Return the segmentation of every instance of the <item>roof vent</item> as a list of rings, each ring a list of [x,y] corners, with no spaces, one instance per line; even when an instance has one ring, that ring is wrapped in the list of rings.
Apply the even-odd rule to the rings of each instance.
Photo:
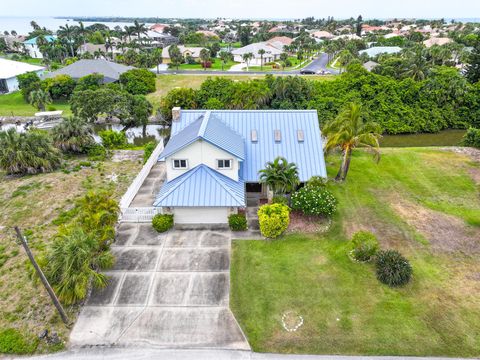
[[[252,131],[251,129],[251,142],[253,143],[257,143],[258,141],[258,137],[257,130],[253,129]]]
[[[278,130],[274,130],[274,137],[276,143],[281,142],[281,131],[277,129]]]
[[[304,142],[304,131],[302,130],[297,130],[297,138],[298,142]]]

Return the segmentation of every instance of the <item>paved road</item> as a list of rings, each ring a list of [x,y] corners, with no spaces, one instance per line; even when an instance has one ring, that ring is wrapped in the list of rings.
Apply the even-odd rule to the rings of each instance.
[[[263,75],[267,74],[288,75],[296,75],[300,74],[300,69],[295,70],[283,71],[280,70],[276,71],[227,71],[205,70],[168,70],[160,71],[159,74],[183,74],[206,75]],[[317,72],[320,70],[327,70],[326,66],[328,62],[328,55],[325,53],[321,53],[319,57],[313,60],[307,67],[313,69]],[[332,69],[328,69],[333,75],[338,73]]]
[[[126,348],[122,349],[118,348],[89,348],[48,355],[33,357],[29,357],[28,359],[44,360],[68,359],[75,360],[125,360],[129,359],[140,360],[455,360],[460,358],[408,357],[394,357],[380,356],[376,357],[360,356],[303,355],[281,354],[267,354],[255,353],[248,351],[206,350],[157,349],[147,348],[136,349]],[[21,359],[27,359],[22,357]]]
[[[118,236],[112,251],[116,257],[116,263],[113,269],[107,273],[111,279],[109,285],[103,290],[94,292],[82,310],[70,336],[70,344],[72,348],[91,346],[108,346],[131,347],[147,346],[171,348],[206,348],[250,350],[249,346],[229,307],[229,298],[230,234],[210,231],[186,231],[174,230],[159,235],[150,224],[122,223],[118,231]]]

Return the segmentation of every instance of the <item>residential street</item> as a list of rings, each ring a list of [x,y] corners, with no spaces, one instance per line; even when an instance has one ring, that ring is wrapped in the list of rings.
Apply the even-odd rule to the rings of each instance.
[[[138,349],[126,348],[85,348],[66,352],[49,355],[30,357],[27,359],[44,360],[66,359],[77,360],[125,360],[129,359],[142,360],[238,360],[458,360],[466,360],[468,359],[454,358],[424,357],[412,357],[402,356],[398,357],[388,356],[350,356],[328,355],[304,355],[282,354],[271,354],[257,353],[249,351],[227,350],[198,350],[192,349],[186,350],[174,349],[142,348]]]

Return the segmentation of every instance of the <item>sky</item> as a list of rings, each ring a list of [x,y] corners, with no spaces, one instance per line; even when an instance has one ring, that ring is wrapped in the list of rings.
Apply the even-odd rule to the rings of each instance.
[[[382,0],[231,0],[66,0],[0,0],[0,16],[110,16],[188,18],[214,18],[218,17],[237,18],[265,18],[269,19],[300,18],[311,16],[318,18],[333,16],[337,18],[357,17],[360,13],[364,18],[392,18],[396,17],[417,18],[480,18],[480,0]]]

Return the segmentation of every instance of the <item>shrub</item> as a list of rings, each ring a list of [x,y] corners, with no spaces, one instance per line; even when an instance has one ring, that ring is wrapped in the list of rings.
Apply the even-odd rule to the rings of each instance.
[[[407,259],[403,257],[400,253],[394,250],[379,251],[376,257],[376,274],[378,280],[387,285],[393,287],[405,285],[409,282],[412,274],[412,268]]]
[[[112,130],[105,130],[99,132],[99,135],[102,141],[103,146],[108,149],[116,149],[123,148],[127,146],[127,140],[126,136],[124,132],[119,132]]]
[[[48,78],[42,81],[41,85],[44,90],[49,92],[52,99],[59,99],[63,98],[66,99],[70,97],[77,83],[68,75],[63,74],[57,76],[53,78]]]
[[[6,131],[0,131],[0,168],[6,170],[8,174],[17,174],[21,175],[42,173],[52,171],[56,169],[60,166],[61,162],[60,152],[54,146],[51,138],[45,131],[39,130],[32,130],[22,133],[18,133],[14,127]]]
[[[0,354],[29,354],[33,353],[36,349],[39,341],[35,338],[28,339],[24,334],[16,329],[10,328],[4,330],[0,330]]]
[[[51,133],[56,147],[65,152],[82,153],[86,152],[89,147],[94,143],[93,132],[92,126],[82,119],[73,117],[66,117],[57,125],[53,128]]]
[[[307,186],[308,187],[304,187],[292,194],[291,201],[293,209],[301,211],[306,215],[329,216],[335,213],[337,206],[337,200],[331,192],[324,188]]]
[[[273,204],[269,205],[264,205],[259,208],[258,213],[260,228],[262,235],[268,238],[276,238],[285,232],[288,227],[289,223],[289,209],[286,205],[280,204]]]
[[[463,138],[463,144],[466,146],[474,147],[476,148],[480,148],[480,129],[473,128],[469,128]]]
[[[353,255],[356,260],[363,261],[368,261],[375,255],[378,250],[379,246],[378,241],[374,234],[370,232],[366,231],[359,231],[354,234],[351,241],[353,248]]]
[[[148,159],[149,159],[157,144],[154,142],[148,142],[144,147],[144,153],[143,157],[144,163],[146,163]]]
[[[288,205],[288,199],[286,197],[282,196],[273,196],[272,200],[272,204],[279,204]]]
[[[28,101],[30,92],[34,90],[38,90],[39,89],[41,85],[41,81],[37,73],[33,72],[28,72],[24,74],[22,74],[17,76],[18,84],[19,89],[20,89],[25,101]]]
[[[100,144],[94,144],[88,148],[87,155],[88,153],[88,159],[91,161],[103,161],[107,159],[108,153],[106,148]]]
[[[228,218],[228,220],[229,226],[232,231],[243,231],[247,230],[247,220],[245,214],[231,214]]]
[[[104,75],[95,73],[94,74],[90,74],[80,78],[77,83],[77,86],[75,87],[75,91],[94,90],[96,90],[100,88],[100,87],[103,83],[104,79]]]
[[[48,105],[47,107],[47,111],[56,111],[57,109],[56,107],[52,105]]]
[[[156,75],[150,71],[146,69],[132,69],[120,75],[120,82],[124,87],[125,90],[131,94],[136,95],[145,95],[154,92],[156,89]]]
[[[152,221],[152,225],[154,229],[158,232],[163,232],[167,231],[173,227],[174,223],[174,216],[170,214],[159,214],[155,215]]]
[[[320,188],[325,188],[328,182],[328,180],[326,177],[316,176],[312,176],[308,181],[306,184],[307,187]]]

